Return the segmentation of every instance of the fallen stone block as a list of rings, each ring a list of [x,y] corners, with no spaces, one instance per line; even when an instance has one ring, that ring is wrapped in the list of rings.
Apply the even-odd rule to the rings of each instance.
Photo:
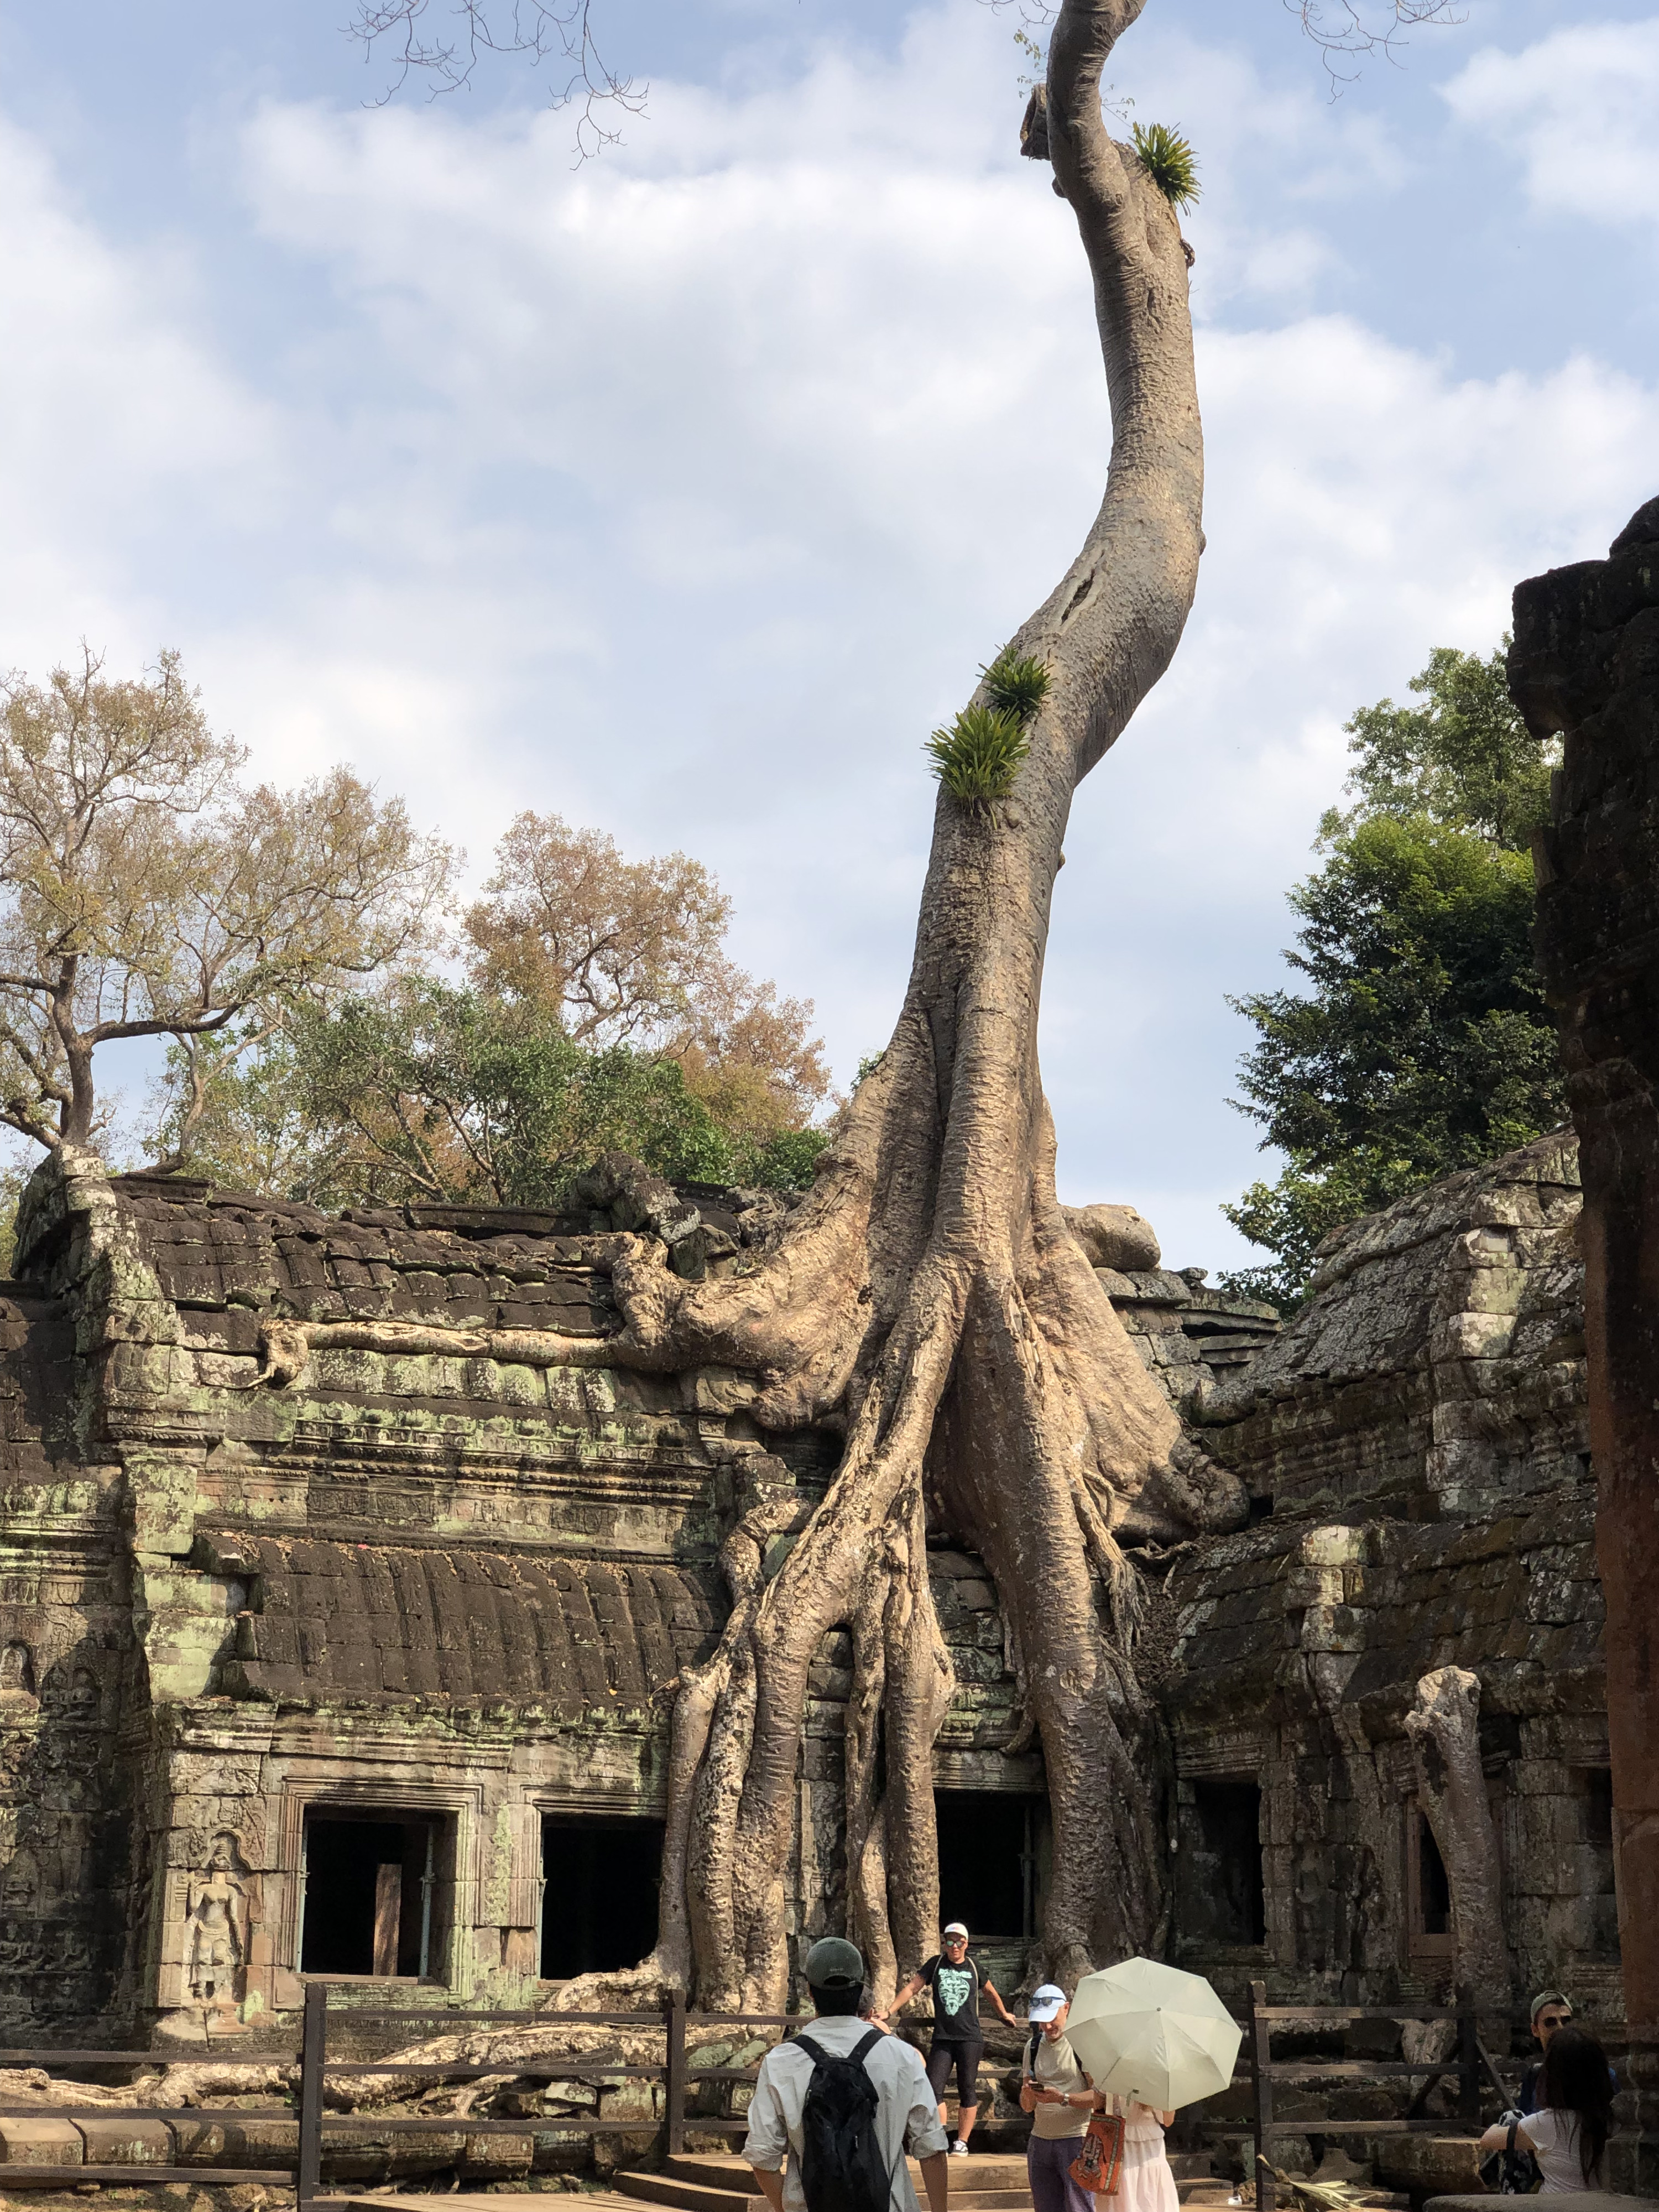
[[[167,2124],[161,2120],[134,2118],[116,2112],[74,2115],[73,2123],[84,2144],[84,2162],[89,2165],[167,2166],[174,2160],[174,2137]]]
[[[0,2163],[19,2166],[77,2166],[84,2163],[82,2139],[73,2124],[65,2118],[32,2118],[0,2119]]]

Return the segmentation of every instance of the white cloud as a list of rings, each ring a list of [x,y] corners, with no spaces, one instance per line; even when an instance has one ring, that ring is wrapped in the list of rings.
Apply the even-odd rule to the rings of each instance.
[[[1491,135],[1523,160],[1528,195],[1541,208],[1612,226],[1651,225],[1659,219],[1659,143],[1653,124],[1659,104],[1659,16],[1639,21],[1578,25],[1553,33],[1515,55],[1488,48],[1474,57],[1445,88],[1446,99],[1460,118]]]
[[[279,501],[271,408],[224,371],[195,328],[198,306],[180,260],[163,250],[132,257],[116,253],[73,207],[33,139],[0,121],[0,291],[9,336],[0,368],[0,468],[7,526],[0,538],[0,591],[6,610],[8,657],[48,660],[71,649],[79,633],[131,659],[170,641],[156,626],[169,612],[136,549],[168,538],[171,503],[182,499],[230,528],[269,526]]]
[[[645,851],[680,844],[714,864],[736,897],[739,955],[817,1003],[842,1073],[884,1039],[901,993],[931,811],[919,744],[1066,561],[1097,501],[1109,432],[1082,262],[1067,211],[1008,147],[1015,111],[1006,33],[988,11],[958,0],[919,15],[892,61],[823,49],[804,81],[714,94],[660,84],[627,153],[572,173],[566,118],[267,104],[240,141],[251,246],[331,286],[279,360],[234,373],[216,351],[188,269],[112,252],[15,136],[23,191],[0,195],[0,285],[23,301],[46,369],[17,368],[39,426],[26,440],[0,415],[0,467],[30,516],[33,599],[10,600],[1,658],[36,661],[88,625],[131,653],[174,639],[267,773],[352,757],[483,859],[513,811],[555,806]],[[1231,1243],[1213,1208],[1258,1170],[1249,1129],[1222,1104],[1243,1037],[1222,997],[1273,982],[1287,887],[1343,772],[1340,722],[1357,703],[1401,688],[1433,644],[1490,645],[1519,575],[1601,550],[1651,482],[1659,441],[1654,388],[1584,356],[1546,374],[1476,380],[1310,304],[1344,249],[1321,214],[1352,189],[1390,190],[1399,160],[1372,125],[1261,84],[1245,61],[1165,36],[1146,46],[1137,112],[1184,125],[1207,162],[1198,216],[1200,383],[1210,441],[1209,550],[1192,624],[1171,674],[1079,797],[1056,903],[1043,1035],[1069,1194],[1143,1201],[1176,1261],[1216,1260]]]

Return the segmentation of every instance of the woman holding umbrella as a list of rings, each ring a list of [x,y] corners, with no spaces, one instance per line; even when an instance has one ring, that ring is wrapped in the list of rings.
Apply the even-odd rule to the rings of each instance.
[[[1122,2168],[1117,2198],[1122,2212],[1176,2212],[1178,2196],[1162,2133],[1177,2110],[1229,2087],[1243,2033],[1212,1987],[1204,1978],[1139,1958],[1082,1978],[1073,1997],[1067,2023],[1068,2041],[1103,2107],[1123,2121]]]
[[[1033,2128],[1028,2144],[1028,2174],[1035,2212],[1091,2212],[1091,2197],[1072,2178],[1071,2166],[1082,2150],[1091,2115],[1109,2112],[1122,2121],[1121,2161],[1115,2197],[1118,2212],[1177,2212],[1178,2195],[1164,2148],[1164,2128],[1173,2116],[1097,2089],[1080,2064],[1066,2033],[1069,2009],[1063,1990],[1047,1984],[1035,1991],[1028,2014],[1034,2030],[1024,2056],[1020,2107],[1032,2116]]]

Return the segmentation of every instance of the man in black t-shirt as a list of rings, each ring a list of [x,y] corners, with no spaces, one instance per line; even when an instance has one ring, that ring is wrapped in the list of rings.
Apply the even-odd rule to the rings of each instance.
[[[976,2071],[985,2045],[979,2010],[980,1990],[988,1996],[1003,2021],[1014,2028],[1020,2025],[969,1953],[969,1931],[960,1922],[950,1923],[944,1930],[941,1952],[928,1959],[901,1987],[884,2018],[890,2017],[926,1987],[933,1996],[934,2020],[927,2071],[935,2094],[940,2097],[939,2119],[945,2121],[944,2092],[953,2069],[957,2076],[959,2112],[957,2136],[951,2154],[965,2156],[977,2112]]]

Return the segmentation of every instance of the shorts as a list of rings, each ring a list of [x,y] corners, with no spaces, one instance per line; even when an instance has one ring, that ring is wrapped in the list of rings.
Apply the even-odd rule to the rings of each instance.
[[[933,2044],[927,2063],[927,2076],[936,2098],[942,2101],[952,2069],[956,2073],[959,2106],[977,2106],[977,2072],[984,2048],[983,2042],[970,2043],[936,2042]]]

